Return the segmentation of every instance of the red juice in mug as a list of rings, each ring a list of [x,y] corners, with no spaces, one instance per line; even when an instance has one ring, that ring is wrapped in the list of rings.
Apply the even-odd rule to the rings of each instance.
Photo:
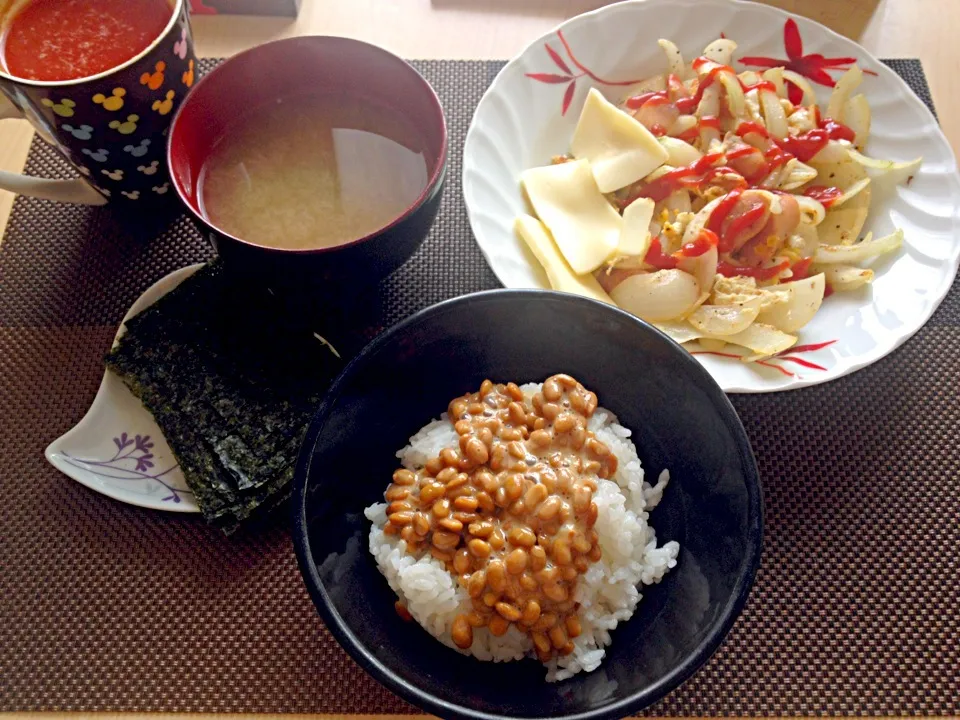
[[[165,0],[29,0],[13,17],[3,35],[0,48],[4,68],[11,75],[25,79],[43,81],[61,81],[89,77],[114,68],[136,56],[160,36],[173,14],[173,7]]]

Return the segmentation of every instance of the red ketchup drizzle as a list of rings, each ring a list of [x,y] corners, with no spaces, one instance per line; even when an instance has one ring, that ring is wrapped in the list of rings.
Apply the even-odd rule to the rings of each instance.
[[[665,90],[659,93],[655,93],[653,97],[649,98],[643,105],[650,105],[651,107],[670,104],[670,101]]]
[[[829,138],[827,134],[823,130],[815,129],[799,135],[785,138],[779,141],[784,149],[802,162],[808,162],[824,148],[828,144]]]
[[[796,136],[789,136],[778,142],[784,150],[796,157],[802,162],[808,162],[828,144],[829,140],[841,140],[854,141],[855,133],[848,127],[837,122],[830,118],[826,118],[818,122],[819,127]]]
[[[625,105],[631,109],[638,109],[644,106],[647,102],[653,101],[659,104],[666,104],[670,102],[669,97],[671,92],[677,95],[685,89],[676,74],[668,74],[667,83],[668,89],[660,91],[652,91],[633,96],[626,100]]]
[[[764,204],[753,205],[723,228],[723,224],[741,196],[743,188],[739,187],[730,191],[712,212],[706,227],[694,241],[686,244],[673,256],[664,254],[660,238],[654,238],[645,258],[646,263],[658,269],[676,268],[678,258],[698,257],[715,245],[720,253],[730,252],[737,236],[761,218],[766,211]],[[830,118],[822,118],[818,107],[814,106],[812,112],[817,125],[816,129],[782,139],[772,138],[764,126],[754,122],[742,122],[735,133],[742,137],[754,132],[769,142],[769,147],[763,154],[765,162],[746,182],[753,186],[795,157],[802,162],[807,162],[823,149],[831,139],[853,141],[856,135],[850,128]],[[660,202],[681,187],[696,187],[724,174],[737,172],[726,166],[714,167],[715,163],[723,159],[730,161],[761,151],[753,146],[744,146],[726,153],[706,154],[691,165],[670,171],[632,195],[624,202],[624,206],[641,196]],[[748,276],[763,281],[774,278],[790,266],[788,261],[762,268],[736,265],[720,260],[716,271],[723,276]],[[700,103],[706,89],[715,82],[719,73],[729,71],[735,76],[735,71],[727,66],[716,66],[701,78],[694,96],[679,98],[673,103],[681,114],[692,114]],[[629,98],[625,103],[628,108],[638,109],[649,103],[657,105],[670,103],[670,92],[677,93],[682,85],[672,74],[668,80],[669,90],[645,93]],[[720,129],[720,118],[706,115],[693,126],[676,137],[691,142],[695,141],[703,128]],[[804,193],[828,207],[843,193],[835,187],[814,186]],[[792,266],[795,280],[807,277],[812,258],[805,258]],[[754,89],[776,92],[776,86],[770,81],[762,80],[752,85],[739,82],[744,93]],[[695,71],[711,60],[701,56],[693,64]],[[666,129],[654,125],[653,134],[664,135]],[[828,287],[825,294],[832,295],[832,289]]]
[[[809,270],[814,258],[812,257],[807,257],[798,261],[791,266],[791,270],[793,274],[792,279],[795,280],[801,280],[809,276]]]
[[[702,128],[713,128],[719,131],[720,127],[720,123],[719,118],[712,116],[705,116],[698,120],[696,124],[676,136],[679,139],[692,143],[698,139]]]
[[[819,202],[826,208],[830,207],[843,195],[843,191],[836,187],[828,186],[810,186],[804,193],[805,196],[815,199]]]
[[[766,90],[776,93],[777,89],[775,84],[772,81],[762,80],[752,85],[748,85],[740,81],[741,87],[744,93],[748,92],[755,89],[759,91]]]
[[[718,117],[714,116],[705,116],[700,119],[698,124],[701,129],[705,127],[720,130],[720,121]]]
[[[817,119],[818,125],[822,130],[826,131],[831,140],[846,140],[852,143],[855,139],[855,132],[850,128],[840,123],[835,121],[831,118],[820,120],[818,112]]]
[[[769,167],[762,174],[757,172],[757,177],[761,179],[773,170],[789,161],[793,156],[802,162],[808,162],[828,144],[829,140],[854,140],[855,134],[851,129],[829,118],[821,120],[818,113],[814,113],[820,127],[795,136],[790,136],[779,140],[772,138],[764,127],[754,122],[742,122],[736,130],[736,134],[743,137],[751,133],[755,133],[766,139],[772,144],[765,156]]]
[[[645,263],[659,269],[674,269],[677,265],[677,261],[674,257],[663,253],[661,242],[659,237],[655,237],[651,241],[650,247],[644,259]]]
[[[782,150],[778,145],[773,144],[764,156],[767,163],[766,168],[762,169],[762,174],[758,173],[754,178],[748,179],[752,182],[758,182],[775,170],[786,164],[793,156],[789,153]]]
[[[657,99],[664,102],[669,102],[667,95],[667,91],[658,91],[654,92],[649,92],[627,98],[625,104],[628,108],[636,110],[641,108],[643,105],[652,100]]]
[[[760,151],[753,147],[748,145],[744,145],[726,153],[727,160],[730,161],[743,157],[745,157],[755,152],[759,153]]]
[[[723,65],[719,65],[709,71],[705,77],[699,80],[697,91],[692,97],[678,99],[675,104],[678,110],[683,114],[691,114],[699,104],[705,91],[709,87],[715,82],[718,75],[722,72],[729,72],[736,76],[736,72],[733,68]],[[694,70],[698,70],[705,62],[712,62],[707,58],[701,57],[693,62],[693,66]]]
[[[651,182],[628,198],[623,205],[625,206],[639,197],[646,197],[652,199],[656,202],[662,201],[678,188],[686,186],[695,186],[702,182],[702,176],[709,171],[714,163],[723,158],[723,153],[712,153],[703,156],[689,166],[681,167],[666,173],[659,178]]]
[[[676,100],[677,109],[683,114],[691,114],[699,104],[706,89],[715,82],[718,75],[723,72],[729,72],[736,78],[736,72],[733,68],[723,65],[719,65],[709,71],[706,76],[699,81],[697,92],[693,97]],[[776,86],[770,81],[761,80],[753,85],[747,85],[737,79],[744,93],[754,89],[776,92]],[[706,63],[712,61],[705,57],[701,57],[693,62],[693,67],[696,71]]]
[[[762,268],[758,268],[746,266],[737,266],[721,260],[718,264],[717,268],[717,272],[725,277],[748,276],[762,281],[771,279],[775,277],[781,272],[789,267],[789,261],[784,261],[774,266]]]
[[[754,133],[758,134],[764,138],[768,139],[771,137],[765,127],[755,122],[743,122],[737,127],[736,134],[742,137],[746,136],[747,134]]]
[[[707,224],[707,228],[721,238],[718,248],[721,252],[725,251],[721,230],[722,223],[739,199],[742,194],[742,190],[736,189],[726,195],[714,209],[709,218]]]
[[[678,252],[672,256],[679,259],[684,258],[692,258],[701,256],[713,247],[717,247],[719,240],[717,235],[709,229],[703,229],[694,241],[684,244]]]
[[[722,236],[724,252],[728,252],[734,249],[734,241],[736,237],[762,217],[766,213],[766,209],[762,202],[753,205],[744,213],[731,221]]]

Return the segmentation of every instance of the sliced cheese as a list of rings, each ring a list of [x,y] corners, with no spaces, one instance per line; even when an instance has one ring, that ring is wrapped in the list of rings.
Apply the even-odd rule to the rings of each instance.
[[[552,289],[583,296],[610,304],[614,304],[595,278],[589,274],[579,276],[574,273],[559,251],[546,226],[534,217],[527,215],[520,215],[515,222],[515,228],[518,235],[527,245],[544,268]]]
[[[617,249],[623,221],[620,215],[599,191],[587,161],[582,160],[529,169],[522,173],[521,180],[538,217],[549,229],[560,251],[574,272],[579,275],[591,272],[604,263]]]
[[[666,162],[668,158],[667,151],[644,125],[606,100],[596,88],[590,90],[578,122],[571,144],[571,151],[575,158],[588,160],[601,193],[613,192],[639,180]]]
[[[623,225],[617,251],[623,255],[645,257],[649,249],[651,242],[650,227],[656,203],[651,198],[638,198],[625,208],[623,214]]]

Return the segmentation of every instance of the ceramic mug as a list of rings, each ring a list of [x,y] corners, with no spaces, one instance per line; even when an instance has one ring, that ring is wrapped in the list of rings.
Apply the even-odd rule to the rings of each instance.
[[[0,65],[0,118],[26,118],[44,140],[55,147],[83,177],[71,180],[51,180],[0,171],[0,188],[24,195],[58,201],[98,205],[113,200],[133,208],[139,204],[163,201],[175,195],[171,188],[166,161],[166,135],[175,111],[196,80],[197,69],[186,0],[168,0],[173,14],[161,34],[136,56],[118,66],[91,77],[61,81],[39,81],[13,77]],[[0,29],[5,30],[22,3],[15,0],[0,0]]]

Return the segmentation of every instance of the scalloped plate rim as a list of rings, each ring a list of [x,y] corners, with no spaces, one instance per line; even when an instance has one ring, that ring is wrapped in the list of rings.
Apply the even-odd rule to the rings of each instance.
[[[156,429],[157,437],[162,435],[154,419],[124,384],[109,371],[105,370],[96,394],[89,409],[76,424],[49,444],[44,451],[45,459],[58,470],[73,480],[86,487],[112,499],[142,508],[179,513],[200,513],[199,508],[189,492],[178,502],[165,502],[161,500],[150,500],[154,495],[126,493],[102,479],[91,479],[96,473],[67,463],[62,457],[66,453],[60,448],[77,436],[81,435],[86,426],[92,424],[104,407],[110,404],[112,393],[123,393],[136,402],[140,411],[146,416],[147,422],[140,424]],[[197,263],[176,270],[164,276],[148,287],[134,302],[124,316],[115,335],[112,346],[116,344],[126,331],[125,322],[154,303],[204,266],[207,263]],[[173,471],[183,478],[178,468]]]
[[[833,381],[879,361],[893,352],[911,338],[926,324],[943,301],[955,281],[960,265],[960,246],[956,232],[960,218],[960,203],[955,196],[951,218],[954,242],[949,260],[943,261],[948,271],[931,296],[930,306],[914,319],[915,325],[887,335],[860,359],[848,364],[839,370],[819,375],[796,376],[786,384],[764,384],[772,381],[757,374],[757,383],[749,385],[727,382],[708,363],[704,365],[726,393],[761,393],[793,390]],[[471,173],[477,172],[468,153],[477,132],[478,116],[489,98],[498,95],[500,83],[518,68],[522,59],[535,49],[542,46],[557,36],[558,31],[568,32],[572,28],[587,23],[604,14],[622,11],[624,6],[646,6],[669,5],[683,12],[689,11],[690,6],[668,0],[626,0],[586,12],[563,21],[533,40],[506,62],[481,97],[474,112],[465,137],[461,181],[467,214],[475,240],[488,264],[504,286],[511,287],[501,275],[490,248],[481,241],[475,209],[467,189],[472,186]],[[816,21],[775,7],[744,0],[699,0],[698,9],[707,10],[722,6],[730,6],[774,18],[781,23],[793,19],[806,31],[812,29],[825,35],[827,39],[856,49],[864,59],[872,62],[879,76],[894,82],[906,95],[907,101],[918,105],[933,121],[932,135],[946,150],[945,157],[927,158],[923,160],[948,160],[947,173],[956,186],[960,186],[956,157],[936,118],[902,77],[855,41],[845,37]],[[682,44],[682,38],[674,37],[675,41]]]

